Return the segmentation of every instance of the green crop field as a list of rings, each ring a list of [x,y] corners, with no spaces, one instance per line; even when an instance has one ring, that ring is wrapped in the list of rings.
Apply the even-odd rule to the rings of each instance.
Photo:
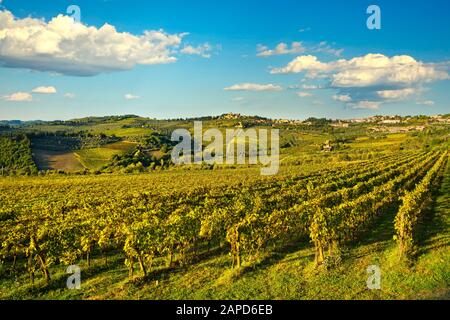
[[[119,142],[110,144],[100,148],[85,149],[76,151],[75,155],[79,161],[85,168],[90,169],[99,169],[105,165],[111,160],[113,156],[123,154],[123,153],[131,150],[137,144],[128,142]]]

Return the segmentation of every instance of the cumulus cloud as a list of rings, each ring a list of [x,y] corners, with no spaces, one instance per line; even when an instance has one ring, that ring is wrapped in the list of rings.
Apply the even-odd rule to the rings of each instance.
[[[33,70],[54,72],[68,75],[83,76],[90,76],[113,71],[128,70],[133,68],[137,65],[147,65],[171,63],[177,60],[174,56],[175,51],[180,45],[185,34],[170,34],[160,30],[146,31],[141,35],[135,35],[125,32],[118,32],[114,26],[106,24],[99,28],[88,26],[75,22],[73,18],[63,15],[59,15],[47,22],[43,20],[29,17],[21,19],[14,17],[11,12],[4,10],[0,12],[0,65],[13,68],[25,68]]]
[[[382,98],[388,100],[403,100],[412,95],[416,93],[417,93],[418,90],[414,88],[404,88],[406,89],[391,90],[387,90],[377,91],[377,94]]]
[[[379,54],[370,54],[363,57],[359,57],[348,60],[341,60],[333,64],[335,70],[339,71],[332,76],[332,85],[336,87],[361,87],[376,86],[405,87],[422,83],[430,83],[434,81],[449,79],[449,75],[446,71],[440,70],[434,65],[420,62],[411,57],[406,55],[389,57]]]
[[[26,92],[17,92],[12,94],[4,96],[3,99],[7,101],[14,102],[29,102],[33,100],[33,98],[31,94]]]
[[[289,62],[287,66],[280,68],[273,68],[271,71],[272,74],[281,74],[307,72],[324,72],[332,70],[331,66],[329,64],[320,62],[317,57],[310,55],[305,55],[303,56],[299,56],[290,62]]]
[[[297,57],[282,68],[272,68],[271,73],[276,74],[299,73],[305,73],[307,77],[319,79],[323,79],[327,82],[325,88],[337,89],[338,93],[332,99],[343,102],[354,108],[378,109],[383,102],[404,100],[414,95],[419,94],[423,85],[437,81],[450,79],[448,72],[448,68],[445,64],[425,63],[406,55],[401,55],[389,57],[381,54],[369,54],[348,60],[342,59],[329,62],[321,62],[316,56],[306,55]]]
[[[428,83],[439,80],[450,79],[447,72],[439,69],[433,64],[428,64],[418,61],[411,57],[406,55],[389,57],[381,54],[370,54],[360,57],[356,57],[350,60],[341,59],[336,61],[328,62],[320,62],[317,57],[310,55],[297,57],[286,66],[281,68],[273,68],[270,72],[274,74],[285,73],[290,73],[311,72],[319,74],[323,73],[327,74],[331,81],[332,87],[364,87],[380,85],[394,86],[405,86],[417,83]]]
[[[337,49],[333,47],[325,41],[321,41],[316,47],[313,47],[312,51],[322,53],[324,53],[338,57],[342,56],[342,54],[344,51],[344,49]]]
[[[258,45],[257,48],[257,56],[261,57],[265,57],[277,55],[296,54],[305,52],[306,49],[303,47],[302,42],[292,42],[290,49],[289,46],[285,43],[280,43],[274,48],[276,49],[270,49],[266,46],[262,45]]]
[[[191,45],[184,46],[181,50],[180,52],[184,54],[191,55],[198,55],[204,58],[210,58],[211,56],[212,46],[208,43],[204,43],[206,44],[200,45],[195,47]]]
[[[55,87],[51,86],[47,87],[43,86],[41,86],[32,90],[33,93],[44,94],[53,94],[57,93],[57,91]]]
[[[242,97],[233,97],[231,100],[235,102],[243,101],[245,99]]]
[[[302,88],[306,90],[313,90],[320,89],[320,86],[316,85],[302,85]]]
[[[352,101],[352,97],[351,99],[350,95],[346,94],[341,94],[343,95],[333,95],[333,100],[341,102],[350,102]]]
[[[380,108],[381,102],[377,101],[372,101],[362,100],[364,101],[359,101],[354,103],[350,103],[349,106],[350,106],[354,109],[364,109],[377,110]]]
[[[69,99],[73,99],[77,96],[73,93],[66,93],[65,92],[64,97]]]
[[[126,100],[136,100],[140,98],[140,96],[135,95],[131,94],[127,94],[124,96]]]
[[[434,106],[435,102],[431,100],[420,100],[416,102],[418,105],[433,106]]]
[[[278,85],[272,84],[266,84],[246,83],[242,83],[240,84],[236,84],[229,87],[224,88],[225,91],[281,91],[282,87]]]
[[[314,95],[308,92],[297,92],[297,95],[302,98],[311,97]]]
[[[297,89],[310,90],[314,90],[321,89],[321,86],[317,85],[308,85],[304,84],[302,85],[291,85],[287,87],[290,89]]]
[[[304,46],[303,42],[295,41],[297,42],[292,42],[291,47],[287,44],[283,42],[279,43],[274,49],[269,49],[267,46],[259,44],[257,46],[257,56],[262,57],[266,57],[278,55],[297,54],[308,52],[313,53],[323,53],[335,56],[340,57],[344,51],[344,49],[337,49],[333,47],[325,41],[320,42],[319,44],[313,45]]]

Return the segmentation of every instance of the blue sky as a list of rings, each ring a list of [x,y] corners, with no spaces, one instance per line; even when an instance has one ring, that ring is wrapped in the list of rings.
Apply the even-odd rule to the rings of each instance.
[[[450,113],[450,83],[448,78],[450,55],[450,3],[446,1],[306,1],[268,0],[214,1],[52,0],[3,0],[0,15],[0,119],[66,119],[94,115],[131,114],[160,118],[173,118],[237,112],[279,118],[305,118],[310,117],[351,118],[380,114],[429,114]],[[50,20],[65,12],[72,3],[80,7],[82,28],[76,29],[77,37],[73,36],[76,25],[67,19]],[[366,8],[375,3],[381,8],[381,30],[368,30]],[[156,30],[150,37],[143,34],[146,30]],[[115,29],[102,28],[106,23]]]

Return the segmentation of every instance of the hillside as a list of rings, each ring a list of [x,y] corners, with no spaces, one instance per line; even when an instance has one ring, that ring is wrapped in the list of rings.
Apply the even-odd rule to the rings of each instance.
[[[281,135],[280,145],[283,164],[295,163],[309,157],[309,161],[314,161],[315,156],[321,156],[322,147],[327,140],[333,144],[333,156],[355,159],[355,155],[349,157],[347,149],[355,149],[354,154],[361,153],[360,158],[368,157],[365,154],[390,146],[395,147],[410,148],[414,138],[429,139],[431,144],[439,143],[448,128],[447,120],[448,116],[432,117],[384,117],[380,116],[363,119],[346,120],[308,119],[301,121],[296,120],[270,119],[257,116],[248,116],[230,113],[219,116],[214,116],[185,119],[157,120],[133,115],[82,118],[65,121],[3,121],[0,130],[3,134],[26,135],[31,142],[33,158],[38,169],[42,171],[56,171],[69,173],[78,172],[101,171],[110,172],[114,171],[133,172],[142,164],[144,169],[159,167],[164,159],[164,167],[168,167],[168,155],[173,145],[170,139],[174,129],[185,128],[192,132],[194,121],[202,121],[204,131],[210,128],[228,129],[251,128],[273,128],[280,129]],[[137,149],[147,151],[140,157],[133,159]],[[4,172],[10,171],[9,167],[5,167]]]
[[[8,135],[0,136],[0,175],[4,175],[9,173],[18,174],[33,174],[37,173],[37,169],[32,157],[31,144],[28,138],[24,135]]]

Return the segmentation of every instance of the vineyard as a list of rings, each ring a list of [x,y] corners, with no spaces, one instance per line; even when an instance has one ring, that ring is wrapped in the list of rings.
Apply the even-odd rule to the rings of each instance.
[[[68,265],[79,264],[88,269],[100,266],[104,270],[124,266],[128,275],[122,281],[151,281],[156,274],[169,270],[183,271],[206,261],[217,252],[225,254],[224,268],[235,274],[246,268],[256,268],[261,258],[292,246],[312,246],[314,255],[307,259],[317,272],[326,272],[345,262],[347,247],[363,239],[387,217],[395,227],[396,255],[399,261],[411,261],[417,252],[417,231],[433,201],[433,191],[438,189],[448,166],[449,152],[441,149],[405,151],[381,155],[375,159],[350,163],[343,167],[336,167],[304,172],[293,166],[274,177],[257,177],[248,170],[224,170],[218,173],[180,172],[152,175],[75,176],[48,178],[5,178],[0,181],[1,277],[10,279],[21,277],[23,285],[31,288],[52,286]]]

